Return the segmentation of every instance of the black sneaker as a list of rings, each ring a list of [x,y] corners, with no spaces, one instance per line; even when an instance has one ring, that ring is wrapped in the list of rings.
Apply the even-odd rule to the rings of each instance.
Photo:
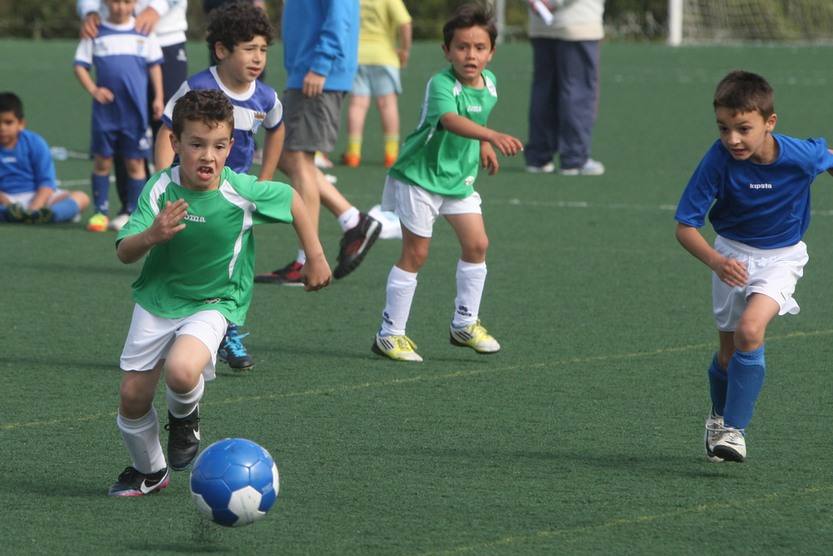
[[[31,223],[31,213],[24,206],[14,202],[6,207],[6,218],[8,222],[17,223]]]
[[[169,421],[165,428],[169,433],[167,449],[169,466],[173,469],[179,471],[185,469],[193,460],[198,452],[200,443],[199,420],[199,409],[198,407],[188,416],[181,419],[174,417],[169,411],[168,415]]]
[[[48,223],[53,221],[54,215],[52,211],[49,207],[43,207],[37,210],[30,213],[30,219],[31,223],[36,224],[41,224]]]
[[[119,476],[116,483],[111,486],[108,492],[108,496],[141,496],[157,492],[165,488],[169,485],[169,472],[167,467],[153,473],[145,474],[130,466],[126,468]]]
[[[304,286],[304,277],[302,273],[303,265],[297,261],[293,261],[284,267],[269,273],[257,274],[253,280],[257,283],[268,283],[292,286]]]
[[[249,335],[248,333],[240,334],[237,325],[229,323],[226,334],[218,350],[218,357],[232,368],[236,370],[247,370],[253,367],[253,361],[242,342],[243,339]]]
[[[381,223],[368,215],[362,213],[358,224],[345,232],[341,240],[337,264],[333,274],[336,279],[340,279],[352,272],[359,266],[381,232]]]

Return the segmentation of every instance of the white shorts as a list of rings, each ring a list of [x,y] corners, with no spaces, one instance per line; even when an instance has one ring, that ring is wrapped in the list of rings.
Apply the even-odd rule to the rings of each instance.
[[[803,276],[803,269],[809,259],[805,242],[799,242],[792,246],[775,249],[760,249],[751,247],[743,243],[717,236],[714,247],[720,254],[747,263],[748,283],[743,287],[731,287],[723,282],[713,272],[712,281],[713,311],[718,330],[725,332],[734,331],[737,323],[745,308],[747,298],[754,293],[761,293],[777,302],[779,306],[779,315],[799,313],[800,308],[793,296],[797,282]]]
[[[413,233],[419,236],[428,238],[432,236],[433,225],[439,215],[472,214],[482,214],[481,205],[481,199],[478,193],[474,192],[467,197],[461,199],[439,195],[428,191],[420,187],[404,183],[387,175],[381,206],[382,210],[395,212],[404,226]]]
[[[4,194],[10,199],[11,203],[15,203],[27,207],[35,197],[36,193],[35,191],[31,191],[27,192],[17,193],[13,194],[9,193]],[[47,206],[50,205],[63,196],[67,195],[69,192],[56,187],[47,201]]]
[[[190,316],[176,319],[169,319],[156,316],[135,304],[131,323],[120,360],[120,368],[125,371],[151,371],[159,361],[165,358],[176,338],[181,335],[188,335],[196,338],[206,346],[212,358],[203,370],[203,376],[206,381],[213,380],[215,376],[216,354],[227,328],[226,318],[217,310],[207,310],[198,312]]]

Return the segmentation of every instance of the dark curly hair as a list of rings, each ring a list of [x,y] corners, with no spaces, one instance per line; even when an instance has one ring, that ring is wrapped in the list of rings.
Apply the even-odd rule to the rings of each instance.
[[[191,90],[177,100],[174,106],[172,117],[172,131],[175,137],[180,140],[186,121],[199,121],[210,127],[215,127],[225,122],[228,126],[230,137],[234,128],[234,120],[233,107],[230,101],[221,90]]]
[[[0,95],[0,113],[5,112],[13,112],[14,115],[18,120],[22,120],[24,116],[23,111],[23,106],[22,102],[18,96],[11,92],[2,92]]]
[[[246,1],[238,1],[226,4],[212,11],[209,18],[206,40],[210,51],[213,52],[217,42],[222,43],[229,51],[233,51],[236,45],[243,42],[251,41],[256,36],[263,36],[268,44],[272,44],[274,32],[273,28],[265,12]]]
[[[494,14],[490,7],[479,2],[472,2],[460,5],[443,27],[443,38],[445,46],[449,47],[453,38],[454,34],[457,29],[467,29],[473,27],[482,27],[489,35],[492,49],[494,48],[497,36],[497,29]]]

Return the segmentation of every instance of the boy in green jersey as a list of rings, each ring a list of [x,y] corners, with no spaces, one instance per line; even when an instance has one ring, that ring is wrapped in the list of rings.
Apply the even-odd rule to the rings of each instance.
[[[450,68],[433,76],[429,82],[418,127],[406,139],[398,159],[389,172],[383,196],[382,210],[395,210],[400,219],[403,235],[402,254],[388,276],[385,307],[380,328],[372,347],[373,351],[396,360],[421,361],[414,343],[404,334],[417,282],[417,274],[427,258],[434,223],[438,215],[444,216],[453,228],[460,242],[462,253],[457,265],[455,311],[450,330],[450,340],[453,345],[472,348],[479,353],[495,353],[501,347],[479,322],[478,315],[486,274],[485,258],[488,242],[480,207],[480,198],[473,188],[480,164],[493,175],[499,167],[494,147],[506,156],[522,151],[522,142],[516,138],[484,127],[497,98],[494,74],[484,68],[494,55],[496,32],[491,12],[479,4],[463,4],[443,28],[445,57],[451,64]]]
[[[285,183],[260,182],[253,176],[238,174],[224,166],[233,143],[233,107],[221,90],[195,90],[183,95],[174,105],[171,143],[181,162],[154,175],[144,187],[137,208],[117,238],[117,255],[123,263],[132,263],[147,255],[139,278],[133,283],[134,313],[119,365],[123,371],[117,423],[132,461],[108,492],[113,496],[141,496],[165,488],[169,481],[168,466],[179,471],[189,465],[199,449],[199,404],[206,380],[213,379],[217,350],[229,322],[243,324],[252,296],[255,251],[252,227],[258,223],[291,222],[308,255],[306,269],[306,290],[317,290],[329,284],[331,274],[315,229],[298,194]],[[164,370],[168,416],[167,464],[161,449],[158,419],[152,402],[159,378]]]

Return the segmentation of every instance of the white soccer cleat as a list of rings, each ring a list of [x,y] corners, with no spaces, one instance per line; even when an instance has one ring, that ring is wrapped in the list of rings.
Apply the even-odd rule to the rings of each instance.
[[[743,431],[730,427],[725,427],[718,432],[715,441],[712,445],[712,449],[715,455],[725,460],[740,463],[745,462],[747,451]]]
[[[384,336],[376,335],[372,347],[373,352],[387,357],[394,360],[400,361],[423,362],[422,358],[416,351],[417,346],[411,339],[404,335],[394,335]]]
[[[715,442],[718,440],[719,434],[724,428],[724,422],[723,417],[712,412],[711,411],[705,422],[705,427],[704,440],[706,452],[706,456],[709,461],[715,463],[719,463],[724,461],[724,459],[716,455],[713,450]]]
[[[479,321],[461,328],[450,326],[450,344],[461,347],[468,347],[482,354],[491,354],[499,351],[502,348],[495,338],[489,334],[485,327]]]
[[[119,232],[127,223],[129,220],[129,215],[122,213],[116,216],[110,220],[107,226],[108,230]]]

